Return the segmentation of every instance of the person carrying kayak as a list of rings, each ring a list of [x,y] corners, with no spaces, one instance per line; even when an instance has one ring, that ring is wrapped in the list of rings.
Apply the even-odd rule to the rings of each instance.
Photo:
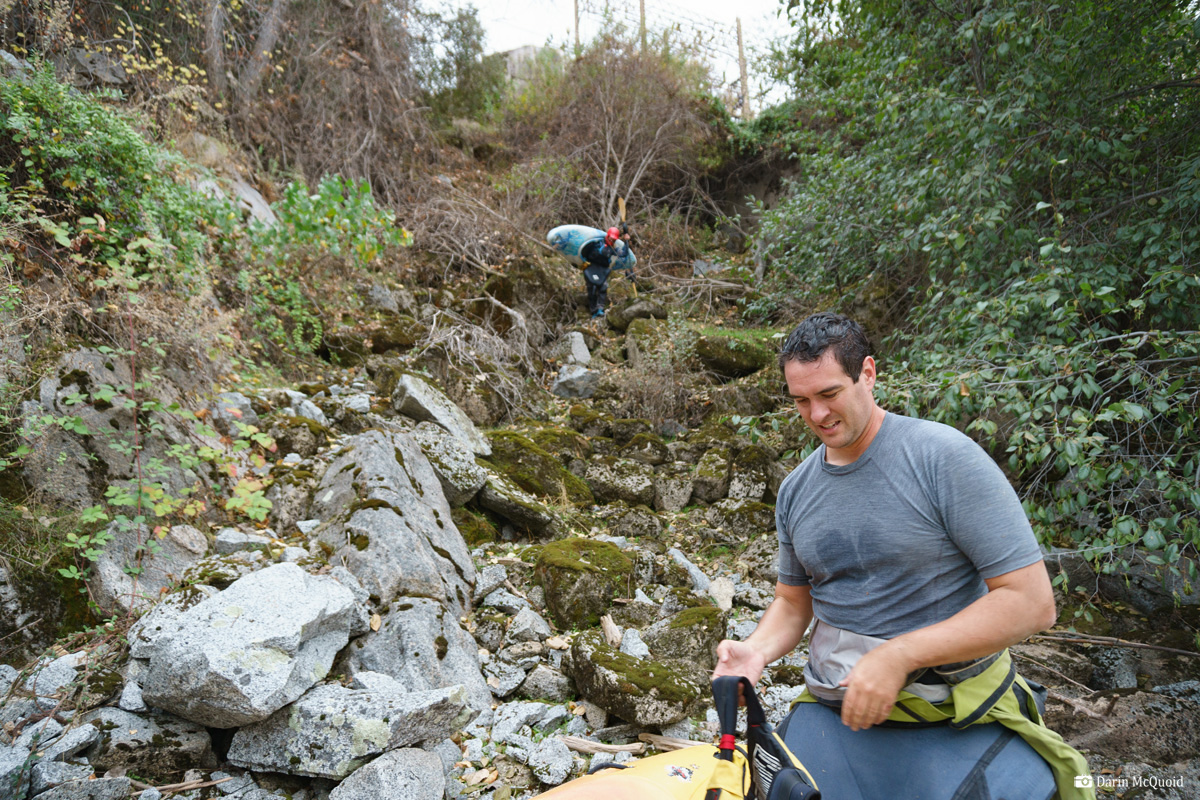
[[[1055,601],[1040,549],[1019,499],[1000,469],[980,446],[953,427],[887,412],[875,401],[876,364],[862,327],[844,316],[824,311],[801,322],[783,344],[779,360],[788,391],[801,417],[822,444],[783,481],[777,497],[778,575],[774,599],[746,641],[721,641],[714,676],[738,675],[756,682],[767,665],[794,650],[813,621],[804,691],[777,731],[813,774],[824,795],[839,800],[989,798],[1095,798],[1087,761],[1041,722],[1042,688],[1016,674],[1008,647],[1056,623]]]
[[[587,295],[589,312],[592,318],[604,317],[607,301],[607,283],[615,262],[619,261],[628,248],[629,233],[616,227],[610,227],[606,232],[605,237],[587,242],[580,249],[579,254],[586,265],[583,272],[587,288]],[[627,270],[627,276],[632,282],[633,278],[631,270]]]

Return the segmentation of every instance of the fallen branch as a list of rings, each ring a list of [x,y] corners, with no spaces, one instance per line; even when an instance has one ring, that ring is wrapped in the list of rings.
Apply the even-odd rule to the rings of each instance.
[[[1082,714],[1090,718],[1100,720],[1105,719],[1107,715],[1112,709],[1113,703],[1110,703],[1108,710],[1103,714],[1098,713],[1093,710],[1083,702],[1068,697],[1052,690],[1047,689],[1047,696],[1055,700],[1071,707],[1079,714]]]
[[[660,751],[665,752],[678,750],[699,745],[710,745],[712,742],[703,742],[671,737],[648,733],[643,733],[638,736],[639,740],[648,744]]]
[[[1028,662],[1033,664],[1086,691],[1093,692],[1091,688],[1071,678],[1043,662],[1026,655],[1018,653],[1013,653],[1014,657]]]
[[[229,776],[218,780],[204,781],[193,781],[156,787],[133,779],[129,779],[132,786],[140,791],[151,789],[155,789],[160,792],[165,793],[175,793],[214,786],[233,779],[236,776]]]
[[[1083,634],[1059,635],[1051,634],[1040,634],[1029,637],[1033,640],[1040,640],[1095,645],[1103,645],[1134,649],[1148,649],[1196,658],[1200,658],[1200,653],[1162,646],[1130,641],[1112,637]]]
[[[646,749],[646,744],[641,742],[621,745],[607,744],[596,742],[579,737],[564,735],[558,738],[570,749],[577,752],[587,754],[628,752],[637,755],[643,754]]]

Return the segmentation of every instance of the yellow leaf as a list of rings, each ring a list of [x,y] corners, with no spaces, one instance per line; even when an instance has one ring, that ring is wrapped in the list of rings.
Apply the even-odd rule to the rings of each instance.
[[[379,631],[381,626],[381,616],[377,613],[371,615],[370,622],[370,627],[372,631]]]

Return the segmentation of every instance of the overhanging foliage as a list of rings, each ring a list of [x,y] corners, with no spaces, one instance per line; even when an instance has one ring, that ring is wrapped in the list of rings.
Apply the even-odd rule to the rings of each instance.
[[[1039,533],[1049,543],[1089,547],[1115,565],[1129,545],[1140,544],[1172,564],[1200,544],[1200,436],[1195,421],[1200,395],[1199,277],[1200,157],[1200,25],[1187,4],[1165,0],[1053,3],[1036,0],[884,0],[863,2],[796,4],[797,39],[785,60],[805,123],[785,137],[805,176],[765,219],[764,234],[774,245],[776,309],[798,294],[808,306],[861,307],[869,295],[899,297],[892,320],[863,320],[894,333],[885,341],[885,402],[894,410],[928,416],[964,428],[993,453],[1017,486]]]

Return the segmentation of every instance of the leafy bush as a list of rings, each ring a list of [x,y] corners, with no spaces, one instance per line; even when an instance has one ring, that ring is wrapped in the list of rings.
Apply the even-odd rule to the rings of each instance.
[[[0,79],[0,164],[8,165],[0,169],[0,226],[43,240],[50,258],[92,268],[97,273],[126,267],[137,277],[180,286],[194,285],[204,269],[203,261],[208,239],[200,230],[206,224],[221,224],[228,216],[221,203],[194,191],[178,179],[187,165],[176,156],[147,142],[130,123],[104,104],[113,97],[103,93],[84,95],[56,81],[52,70],[46,66],[26,80]]]
[[[253,326],[274,346],[302,354],[315,352],[323,339],[322,304],[310,290],[320,278],[343,279],[377,264],[387,248],[411,245],[411,237],[404,229],[396,226],[394,213],[375,204],[368,183],[326,175],[313,193],[299,180],[288,185],[281,200],[272,206],[279,223],[269,226],[256,223],[250,226],[248,255],[237,273],[236,286]]]
[[[1123,1],[1063,6],[1032,0],[996,0],[969,13],[906,0],[866,0],[852,3],[803,2],[801,23],[819,23],[839,34],[823,39],[801,25],[790,54],[798,127],[782,135],[804,172],[787,199],[765,217],[763,232],[776,263],[772,302],[776,309],[798,296],[808,308],[830,304],[853,310],[873,294],[891,297],[894,320],[866,319],[877,331],[897,330],[884,342],[890,368],[884,395],[890,407],[955,424],[977,437],[1009,472],[1045,542],[1088,547],[1114,565],[1128,545],[1141,544],[1169,563],[1200,547],[1200,435],[1194,423],[1200,396],[1200,341],[1194,309],[1200,305],[1200,232],[1193,223],[1200,209],[1200,95],[1179,89],[1196,70],[1197,28],[1176,3]]]

